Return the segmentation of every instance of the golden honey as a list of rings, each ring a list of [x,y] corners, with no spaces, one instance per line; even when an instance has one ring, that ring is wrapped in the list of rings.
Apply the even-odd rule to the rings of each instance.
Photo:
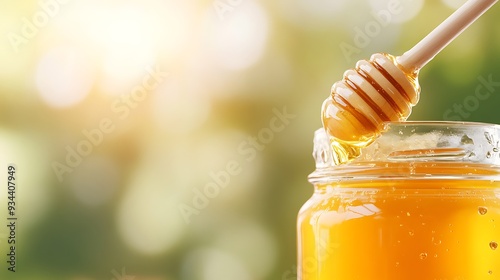
[[[298,217],[298,280],[385,280],[418,279],[467,280],[500,279],[500,164],[499,142],[500,138],[500,126],[470,123],[410,123],[387,124],[381,137],[368,147],[360,150],[359,158],[340,166],[334,164],[331,148],[325,142],[326,134],[316,137],[315,150],[317,169],[309,178],[314,187],[314,194],[303,206]]]
[[[337,82],[332,86],[331,95],[323,102],[321,116],[323,125],[330,138],[334,155],[335,164],[345,163],[357,157],[361,148],[365,147],[375,140],[381,132],[385,122],[392,121],[404,121],[411,114],[411,108],[417,104],[419,98],[420,88],[417,78],[418,72],[409,72],[396,62],[396,57],[383,53],[378,53],[371,56],[370,60],[362,60],[357,62],[356,67],[345,72],[341,81]]]

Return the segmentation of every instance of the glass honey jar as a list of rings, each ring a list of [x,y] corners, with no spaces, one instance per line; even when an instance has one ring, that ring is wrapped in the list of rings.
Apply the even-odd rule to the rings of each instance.
[[[387,123],[381,136],[370,145],[362,149],[359,157],[347,164],[335,165],[329,139],[323,128],[315,132],[313,155],[316,161],[316,170],[308,177],[314,188],[314,193],[301,209],[298,216],[298,279],[309,280],[465,280],[500,279],[500,182],[500,126],[480,123],[448,122],[402,122],[398,123]]]

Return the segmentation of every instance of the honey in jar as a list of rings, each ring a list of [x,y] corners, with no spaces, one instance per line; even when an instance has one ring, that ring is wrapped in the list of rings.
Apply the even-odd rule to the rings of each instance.
[[[314,193],[301,209],[298,216],[298,280],[425,280],[429,279],[458,280],[500,279],[500,149],[500,126],[487,124],[450,122],[397,122],[385,124],[381,136],[370,145],[361,149],[359,157],[345,164],[334,165],[330,137],[322,128],[315,133],[314,156],[316,160],[316,169],[308,178],[314,186]]]

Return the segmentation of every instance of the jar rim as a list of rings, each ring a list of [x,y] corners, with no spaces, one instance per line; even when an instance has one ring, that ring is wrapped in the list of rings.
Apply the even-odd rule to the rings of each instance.
[[[334,165],[332,150],[329,137],[324,129],[315,130],[314,148],[313,155],[316,161],[316,170],[308,177],[311,182],[328,178],[328,180],[339,178],[343,179],[374,178],[380,175],[393,178],[412,177],[426,178],[445,177],[455,178],[461,176],[477,177],[476,174],[467,174],[470,170],[458,172],[461,166],[474,166],[475,170],[482,169],[489,176],[500,174],[500,125],[480,122],[444,121],[407,121],[403,122],[385,122],[380,136],[368,146],[361,149],[360,156],[344,164]],[[456,169],[446,167],[446,175],[440,171],[434,174],[428,169],[424,169],[431,174],[408,174],[408,170],[403,166],[416,163],[420,166],[438,163],[438,166],[452,166]]]

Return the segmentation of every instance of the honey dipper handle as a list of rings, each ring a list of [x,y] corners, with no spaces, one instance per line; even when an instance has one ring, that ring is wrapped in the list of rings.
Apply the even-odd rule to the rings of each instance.
[[[456,37],[479,17],[494,4],[499,0],[469,0],[458,9],[424,38],[412,48],[396,59],[399,64],[407,71],[411,73],[416,71],[423,67],[432,59]]]

